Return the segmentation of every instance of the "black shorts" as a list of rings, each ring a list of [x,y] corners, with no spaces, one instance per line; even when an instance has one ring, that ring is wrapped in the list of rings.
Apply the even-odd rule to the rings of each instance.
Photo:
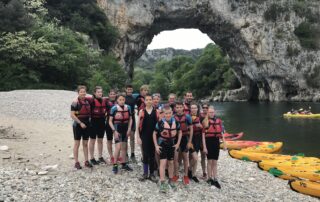
[[[115,143],[126,142],[127,142],[128,139],[127,134],[128,128],[128,124],[114,124],[115,127],[117,132],[121,134],[119,136],[116,140],[116,138],[113,139],[115,139]]]
[[[191,153],[196,152],[198,153],[202,147],[202,135],[200,134],[193,134],[192,142],[193,146],[193,149],[190,149],[190,151]]]
[[[75,122],[73,124],[73,128],[74,140],[88,140],[90,135],[90,122],[88,121],[82,121],[87,127],[85,129],[81,128],[80,124],[79,124]]]
[[[206,137],[206,145],[208,153],[207,155],[207,159],[210,160],[218,160],[219,156],[220,148],[220,143],[219,138],[213,137]]]
[[[164,140],[164,139],[160,137],[159,139],[158,137],[158,143],[161,148],[160,151],[160,160],[162,159],[166,159],[170,161],[173,160],[174,160],[174,152],[175,148],[173,147],[175,144],[173,139],[169,140]]]
[[[186,134],[185,136],[182,136],[179,148],[179,151],[184,152],[188,153],[186,152],[188,152],[187,146],[189,138]]]
[[[114,140],[113,139],[113,132],[109,124],[109,119],[107,119],[105,131],[106,131],[107,140],[110,141]]]
[[[101,138],[105,137],[104,136],[106,126],[105,119],[106,118],[92,118],[91,121],[91,127],[90,138],[92,139],[96,139],[96,137]]]

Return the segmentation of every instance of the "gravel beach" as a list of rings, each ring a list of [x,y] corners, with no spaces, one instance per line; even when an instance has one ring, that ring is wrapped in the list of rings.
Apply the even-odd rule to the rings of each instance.
[[[117,175],[112,174],[110,165],[102,165],[96,166],[92,169],[73,170],[73,160],[69,157],[72,153],[73,139],[70,114],[70,104],[76,96],[76,92],[52,90],[21,90],[23,91],[0,92],[0,146],[6,145],[10,148],[5,151],[0,151],[0,201],[294,201],[320,201],[315,198],[297,193],[289,189],[287,181],[276,178],[258,169],[256,163],[246,162],[233,159],[226,152],[222,151],[218,165],[218,173],[222,188],[221,190],[208,186],[206,182],[202,181],[198,184],[191,182],[190,187],[184,187],[180,181],[177,191],[171,191],[166,194],[160,194],[158,185],[150,181],[141,183],[138,179],[142,172],[142,163],[132,164],[134,171],[129,173],[122,171]],[[139,147],[137,152],[137,160],[141,157]],[[198,175],[201,176],[201,169],[199,164],[198,169]],[[80,150],[80,159],[83,163],[81,148]],[[107,157],[105,148],[103,157]]]

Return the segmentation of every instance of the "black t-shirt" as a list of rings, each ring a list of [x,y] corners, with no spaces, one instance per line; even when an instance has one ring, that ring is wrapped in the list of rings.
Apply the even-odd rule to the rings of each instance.
[[[127,95],[125,98],[125,104],[129,105],[131,109],[131,114],[134,115],[134,111],[136,103],[136,100],[132,95],[130,96]]]
[[[150,134],[152,136],[153,131],[154,131],[158,120],[157,119],[157,113],[155,109],[152,109],[151,113],[149,114],[145,109],[144,112],[144,117],[143,121],[141,134]]]

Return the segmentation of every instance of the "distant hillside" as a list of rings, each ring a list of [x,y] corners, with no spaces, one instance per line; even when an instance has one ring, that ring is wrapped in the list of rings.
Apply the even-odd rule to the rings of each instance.
[[[198,58],[201,54],[203,49],[199,49],[187,50],[168,48],[164,48],[166,49],[162,49],[146,50],[146,51],[135,63],[135,67],[139,67],[144,69],[148,69],[150,70],[154,69],[154,65],[160,60],[162,59],[167,60],[171,60],[173,57],[181,55],[186,56],[192,57],[194,59]]]

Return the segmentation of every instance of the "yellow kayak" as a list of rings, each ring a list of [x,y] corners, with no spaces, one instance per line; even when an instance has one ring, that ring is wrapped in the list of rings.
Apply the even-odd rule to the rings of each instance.
[[[291,160],[308,159],[312,159],[316,160],[319,158],[311,157],[306,157],[299,155],[292,155],[294,156],[288,155],[275,154],[263,153],[249,152],[241,150],[230,150],[229,153],[230,156],[234,158],[242,160],[258,162],[264,160]]]
[[[270,173],[275,176],[286,180],[290,180],[300,178],[307,179],[313,181],[320,181],[320,169],[319,171],[301,170],[288,169],[279,167],[275,168],[273,168],[269,169],[269,173]]]
[[[291,189],[297,192],[308,195],[318,197],[320,197],[320,183],[316,182],[309,181],[307,180],[293,180],[289,182]]]
[[[273,153],[277,152],[282,148],[283,144],[282,142],[276,142],[267,144],[261,145],[259,145],[243,149],[241,150],[247,152],[266,153]]]
[[[303,162],[298,163],[290,162],[291,161],[286,162],[282,162],[280,163],[277,161],[270,161],[266,160],[268,161],[262,161],[258,163],[258,167],[263,170],[268,171],[272,168],[293,169],[291,170],[303,170],[316,171],[320,170],[320,163],[314,162],[307,162],[301,163]]]
[[[287,113],[282,115],[286,118],[320,118],[320,114],[289,114]]]
[[[267,145],[273,142],[266,142],[252,141],[240,140],[236,140],[234,141],[226,141],[226,147],[229,149],[241,149],[255,146],[262,145]],[[220,146],[221,149],[225,148],[224,147],[224,143],[221,143]]]

